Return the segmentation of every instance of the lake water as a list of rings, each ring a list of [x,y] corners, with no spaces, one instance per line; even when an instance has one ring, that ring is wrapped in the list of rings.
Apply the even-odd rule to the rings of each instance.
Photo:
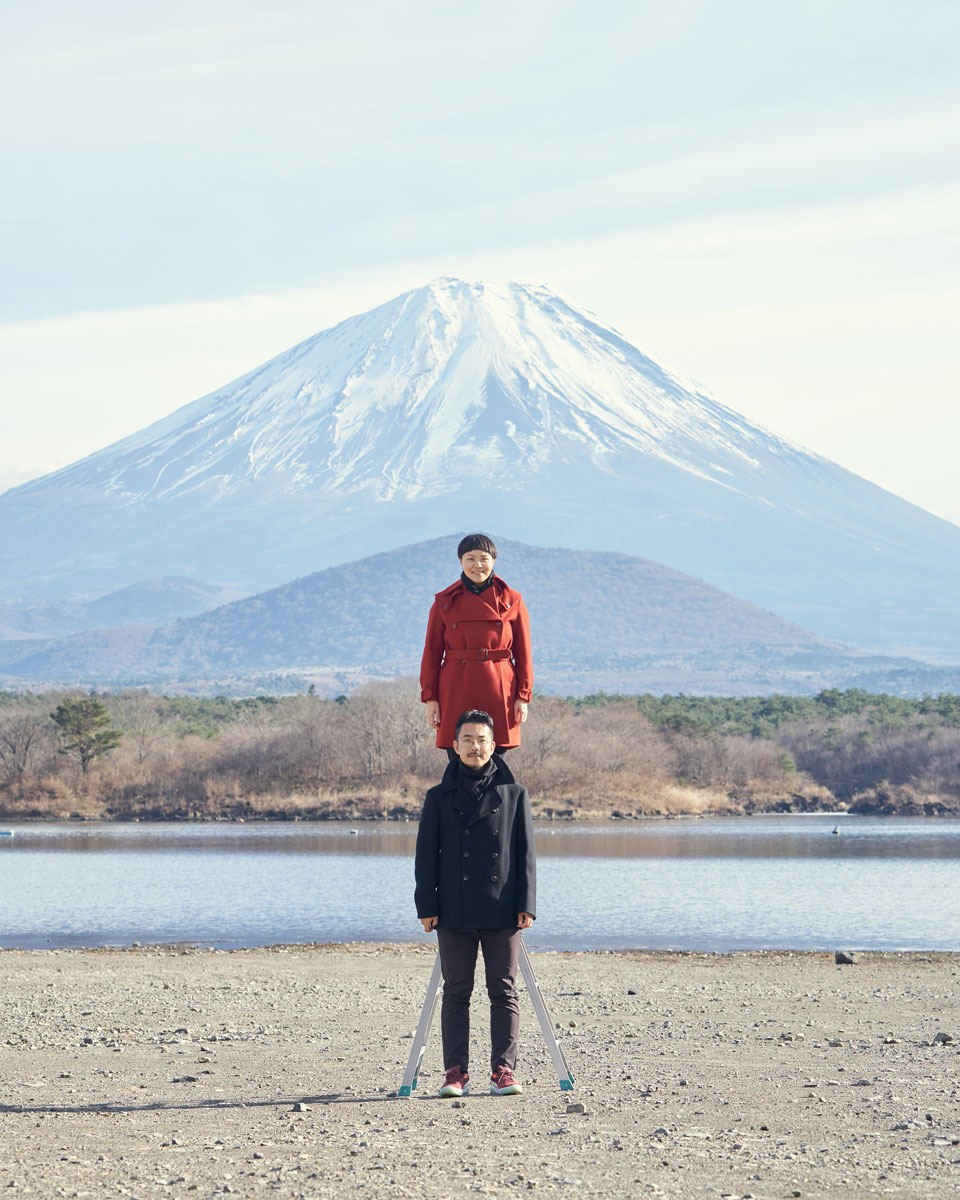
[[[669,948],[715,951],[754,948],[960,949],[960,820],[877,818],[817,814],[802,816],[537,825],[539,918],[524,938],[531,950]],[[25,948],[187,942],[229,948],[277,943],[423,940],[412,904],[415,824],[297,823],[264,824],[2,824],[16,836],[0,838],[0,946]]]

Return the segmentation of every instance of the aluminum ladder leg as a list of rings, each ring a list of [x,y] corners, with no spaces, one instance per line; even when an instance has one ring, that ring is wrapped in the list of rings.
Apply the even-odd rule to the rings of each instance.
[[[573,1090],[574,1080],[556,1037],[554,1027],[533,968],[527,949],[521,940],[520,944],[519,963],[529,995],[538,1019],[544,1039],[551,1056],[558,1078],[561,1091]]]
[[[571,1091],[574,1085],[573,1077],[556,1037],[554,1027],[525,946],[521,939],[519,953],[519,967],[554,1065],[562,1091]],[[410,1098],[417,1087],[427,1042],[440,997],[441,979],[441,966],[438,954],[428,986],[424,1003],[402,1084],[397,1093],[397,1098]]]
[[[397,1094],[398,1098],[410,1098],[417,1086],[427,1041],[439,1001],[441,981],[441,962],[438,954],[434,965],[427,992],[402,1084]]]

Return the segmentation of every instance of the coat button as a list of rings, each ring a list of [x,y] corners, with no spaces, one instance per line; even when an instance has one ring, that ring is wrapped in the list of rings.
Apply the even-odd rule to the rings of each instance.
[[[498,857],[498,852],[493,852],[491,856],[494,859]]]
[[[498,835],[499,831],[498,829],[495,829],[491,832],[493,832],[493,835]]]
[[[453,622],[451,626],[452,629],[456,629],[457,627],[457,623],[455,622]]]
[[[464,836],[468,836],[470,835],[470,831],[471,830],[467,829],[465,830],[464,831]]]
[[[469,852],[465,851],[463,853],[463,857],[465,858],[469,857]]]
[[[491,875],[491,881],[496,881],[498,878],[498,876],[494,874],[495,875]]]
[[[463,881],[468,881],[469,877],[468,875],[463,875]]]

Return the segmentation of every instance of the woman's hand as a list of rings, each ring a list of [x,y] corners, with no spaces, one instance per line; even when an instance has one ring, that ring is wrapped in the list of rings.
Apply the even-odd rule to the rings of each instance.
[[[426,710],[427,722],[430,728],[435,730],[439,729],[441,720],[440,713],[440,707],[438,701],[426,701]]]
[[[518,699],[515,701],[514,720],[514,724],[522,724],[526,722],[528,713],[528,702]]]

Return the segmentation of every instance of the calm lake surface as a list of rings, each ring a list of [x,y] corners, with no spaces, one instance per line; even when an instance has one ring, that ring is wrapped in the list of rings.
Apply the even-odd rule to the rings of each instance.
[[[538,824],[539,917],[524,939],[531,949],[671,948],[716,951],[755,948],[960,949],[960,820],[819,815],[610,823],[606,825]],[[189,942],[228,948],[276,943],[423,940],[412,904],[415,824],[297,823],[264,824],[4,824],[15,836],[0,838],[0,946],[27,948]]]

